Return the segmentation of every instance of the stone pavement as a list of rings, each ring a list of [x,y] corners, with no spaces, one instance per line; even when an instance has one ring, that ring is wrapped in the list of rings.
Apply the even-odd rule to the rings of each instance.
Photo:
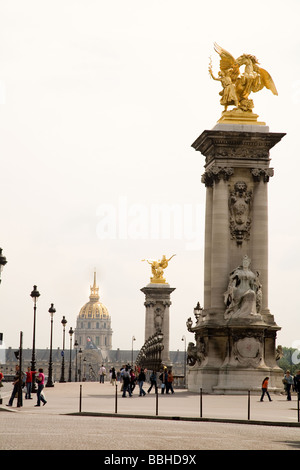
[[[6,383],[1,392],[3,403],[0,407],[0,450],[16,449],[81,450],[113,449],[117,450],[144,449],[158,450],[163,449],[181,450],[192,449],[198,450],[205,449],[268,449],[300,449],[300,425],[298,421],[297,399],[295,394],[289,403],[284,395],[272,395],[273,401],[260,402],[258,394],[251,396],[249,409],[248,396],[202,395],[202,418],[200,418],[200,396],[181,389],[176,389],[174,395],[158,395],[158,404],[153,391],[142,398],[138,396],[138,387],[134,392],[133,397],[122,398],[119,383],[116,398],[115,387],[109,383],[101,384],[96,382],[72,383],[56,383],[54,387],[45,389],[47,405],[35,408],[35,400],[23,400],[23,407],[17,408],[16,398],[13,407],[6,407],[13,386]]]

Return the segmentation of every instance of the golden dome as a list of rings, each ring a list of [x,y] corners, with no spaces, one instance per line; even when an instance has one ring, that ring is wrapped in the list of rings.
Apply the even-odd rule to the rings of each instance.
[[[79,318],[92,319],[108,319],[109,315],[108,311],[105,305],[100,302],[99,292],[99,288],[96,285],[96,273],[94,273],[94,285],[90,287],[91,290],[90,301],[85,304],[81,309],[79,313]]]

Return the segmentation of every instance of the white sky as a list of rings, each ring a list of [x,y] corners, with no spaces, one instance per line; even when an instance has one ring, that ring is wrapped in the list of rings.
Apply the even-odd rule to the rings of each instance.
[[[5,346],[17,347],[22,330],[24,347],[32,347],[33,307],[30,293],[35,283],[41,294],[37,308],[36,348],[48,347],[50,340],[49,306],[53,302],[56,309],[53,346],[62,347],[62,315],[74,329],[79,310],[88,300],[95,267],[102,300],[112,316],[113,348],[130,349],[132,335],[136,336],[135,350],[143,345],[145,315],[144,294],[139,290],[149,282],[150,266],[140,260],[144,258],[156,259],[176,253],[165,273],[168,282],[176,289],[172,296],[170,331],[170,349],[183,349],[182,334],[191,342],[194,336],[187,332],[185,324],[198,300],[203,304],[203,255],[205,188],[200,180],[204,170],[204,157],[190,146],[202,132],[213,127],[221,115],[219,84],[210,79],[208,72],[209,55],[213,59],[214,73],[218,73],[219,61],[212,45],[216,42],[237,57],[244,52],[254,54],[273,77],[280,96],[275,96],[267,89],[251,96],[261,120],[266,122],[272,132],[286,132],[287,136],[270,152],[275,173],[269,184],[269,308],[281,330],[278,334],[277,344],[291,347],[300,341],[299,316],[300,309],[299,202],[300,190],[299,179],[298,115],[300,99],[299,1],[253,1],[242,6],[241,1],[213,2],[166,0],[139,1],[27,0],[0,0],[0,117],[1,215],[0,245],[8,261],[3,271],[0,289],[0,329],[4,334]],[[170,235],[156,239],[148,227],[154,224],[150,211],[163,204],[176,204],[183,232],[178,234],[172,227]],[[101,212],[107,207],[117,216],[116,238],[101,239]],[[191,219],[201,245],[196,249],[187,221],[190,208],[201,217]]]

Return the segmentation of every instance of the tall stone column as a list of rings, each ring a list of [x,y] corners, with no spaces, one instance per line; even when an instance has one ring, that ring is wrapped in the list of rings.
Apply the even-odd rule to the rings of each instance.
[[[204,282],[204,307],[194,326],[190,318],[187,324],[188,330],[195,335],[195,346],[190,342],[188,353],[189,362],[188,387],[190,391],[198,392],[200,387],[207,393],[244,393],[249,390],[260,390],[261,375],[270,376],[272,386],[278,390],[282,387],[281,380],[282,371],[278,367],[275,360],[275,348],[276,333],[279,329],[268,309],[268,182],[274,171],[270,166],[270,149],[279,142],[285,134],[279,133],[270,133],[267,126],[259,125],[218,124],[214,129],[204,131],[192,145],[194,149],[201,152],[205,157],[205,172],[201,178],[206,187],[206,196]]]
[[[205,237],[205,261],[204,284],[204,308],[212,315],[223,312],[223,304],[222,295],[226,286],[225,282],[225,277],[228,272],[229,262],[229,249],[228,245],[229,241],[228,210],[228,180],[233,171],[231,168],[221,168],[213,165],[206,170],[202,178],[202,182],[206,185],[206,214]]]
[[[154,334],[160,332],[163,334],[163,345],[164,347],[161,355],[162,363],[167,366],[171,366],[171,362],[169,352],[170,330],[170,316],[169,309],[171,304],[170,295],[176,289],[167,284],[160,284],[151,283],[140,290],[145,294],[145,300],[144,304],[146,308],[145,321],[145,341]]]
[[[252,235],[251,241],[252,247],[252,264],[256,267],[260,274],[261,283],[264,286],[262,302],[262,315],[270,314],[268,307],[268,187],[269,177],[273,175],[273,169],[257,169],[255,168],[251,170],[254,182],[253,198]]]
[[[213,190],[212,185],[207,185],[206,194],[206,200],[205,223],[205,237],[204,260],[204,308],[208,310],[211,306],[211,288],[210,290],[211,282],[211,258],[212,236],[212,220],[213,198]]]

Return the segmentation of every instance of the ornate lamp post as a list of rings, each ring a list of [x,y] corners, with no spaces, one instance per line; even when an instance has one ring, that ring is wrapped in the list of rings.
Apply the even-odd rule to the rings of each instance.
[[[131,362],[133,368],[133,342],[137,340],[136,339],[135,336],[132,336],[132,345],[131,358]]]
[[[63,349],[61,353],[62,357],[61,374],[60,383],[64,383],[65,382],[64,371],[65,366],[64,362],[64,358],[65,342],[65,326],[67,323],[67,319],[66,321],[65,316],[63,316],[63,318],[61,322],[63,326]]]
[[[33,285],[33,290],[30,295],[32,297],[34,304],[34,311],[33,332],[33,341],[32,354],[31,367],[31,371],[36,371],[36,365],[35,346],[35,342],[36,322],[36,307],[37,301],[40,295],[40,294],[37,289],[37,285]],[[32,393],[36,393],[37,389],[36,388],[35,374],[32,374]]]
[[[1,282],[1,273],[3,269],[3,267],[7,264],[7,260],[6,259],[2,254],[2,248],[0,248],[0,284]]]
[[[72,380],[72,336],[74,332],[74,331],[71,326],[69,331],[70,339],[70,355],[69,368],[69,372],[68,381],[71,382]]]
[[[194,309],[194,313],[196,320],[196,322],[197,324],[203,312],[203,308],[201,307],[199,302],[197,302],[197,304],[195,308]]]
[[[184,334],[181,339],[183,342],[184,340],[184,348],[185,352],[184,357],[184,386],[186,389],[186,364],[187,360],[186,355],[187,354],[186,347],[186,338]]]
[[[50,354],[49,361],[48,378],[47,382],[46,387],[52,387],[54,386],[53,381],[53,376],[52,378],[53,372],[52,352],[52,345],[53,325],[53,318],[54,314],[56,311],[54,307],[54,304],[52,303],[48,311],[50,314],[51,323],[50,338]]]
[[[75,382],[77,382],[78,378],[77,373],[78,375],[77,359],[77,350],[79,345],[76,339],[74,343],[75,355]]]
[[[81,382],[82,377],[81,376],[82,372],[81,371],[81,364],[82,352],[83,354],[81,347],[78,352],[79,358],[79,381]]]

